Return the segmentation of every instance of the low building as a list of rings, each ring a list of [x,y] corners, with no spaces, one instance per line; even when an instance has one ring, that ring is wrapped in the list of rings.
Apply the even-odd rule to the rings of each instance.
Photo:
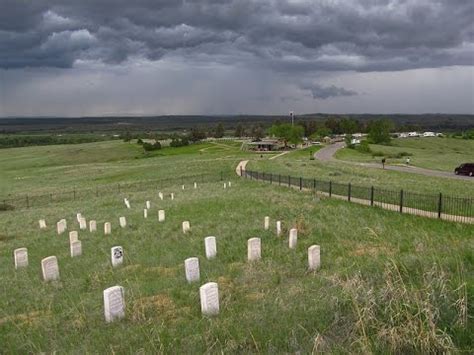
[[[273,151],[278,150],[282,147],[281,146],[278,140],[264,140],[260,141],[255,141],[248,143],[249,149],[257,151]]]

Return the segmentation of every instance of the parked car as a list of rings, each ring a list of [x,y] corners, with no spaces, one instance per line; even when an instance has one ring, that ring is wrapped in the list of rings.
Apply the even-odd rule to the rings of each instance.
[[[461,175],[459,174],[465,175],[474,176],[474,163],[464,163],[466,164],[461,164],[461,165],[455,168],[454,173],[457,175]]]

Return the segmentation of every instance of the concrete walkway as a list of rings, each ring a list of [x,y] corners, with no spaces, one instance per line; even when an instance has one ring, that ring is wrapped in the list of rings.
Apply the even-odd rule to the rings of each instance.
[[[315,159],[322,161],[329,161],[352,165],[357,166],[370,168],[383,169],[382,164],[370,163],[362,163],[349,161],[339,160],[334,158],[335,153],[340,149],[345,147],[345,142],[338,142],[323,148],[314,154]],[[404,172],[420,174],[428,176],[439,177],[463,180],[466,180],[474,182],[474,178],[467,176],[460,175],[456,175],[450,172],[427,169],[413,166],[385,165],[385,170],[397,171]]]

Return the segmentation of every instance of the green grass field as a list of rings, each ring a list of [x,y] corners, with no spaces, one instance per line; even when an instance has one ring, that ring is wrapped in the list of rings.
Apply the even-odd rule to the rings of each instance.
[[[378,171],[347,168],[310,161],[308,151],[290,153],[274,159],[240,151],[238,143],[206,143],[175,149],[167,148],[146,156],[136,145],[115,141],[79,145],[20,148],[0,151],[0,188],[3,194],[39,193],[127,181],[177,178],[161,190],[166,194],[176,193],[175,200],[159,200],[156,185],[141,193],[128,191],[32,208],[0,212],[0,288],[0,341],[2,353],[189,353],[256,353],[323,352],[346,353],[415,353],[471,351],[474,346],[471,299],[474,291],[474,226],[423,218],[327,199],[318,200],[310,193],[232,177],[233,187],[224,191],[222,182],[199,183],[198,189],[181,190],[180,177],[206,172],[219,176],[221,170],[230,174],[241,159],[252,159],[248,168],[259,168],[305,176],[394,185],[428,190],[440,188],[453,193],[474,191],[466,182],[399,173],[394,175]],[[70,258],[68,236],[55,234],[55,222],[66,217],[71,231],[79,228],[74,218],[77,212],[98,221],[98,233],[78,232],[83,244],[83,256]],[[102,291],[114,285],[125,287],[126,318],[110,325],[104,322]],[[219,286],[221,312],[217,317],[207,318],[200,314],[199,285],[215,280]],[[50,283],[42,282],[40,260],[51,255],[58,256],[61,281]],[[183,261],[190,256],[200,257],[201,281],[195,284],[186,284]],[[246,241],[253,236],[262,238],[262,260],[253,264],[246,261]],[[322,268],[314,273],[307,270],[307,248],[314,243],[321,246]],[[22,270],[14,270],[13,249],[28,247],[30,266]],[[110,266],[110,247],[121,244],[125,251],[125,265],[115,269]],[[213,261],[204,258],[204,237],[216,235],[218,255]],[[288,229],[299,228],[297,250],[288,249]],[[184,235],[180,227],[183,220],[191,221],[192,233]],[[146,199],[153,201],[148,220],[142,217]],[[104,236],[102,224],[107,221],[112,222],[112,236]],[[283,221],[283,236],[276,237],[275,220]],[[271,231],[263,230],[263,216],[271,216]],[[158,224],[157,209],[166,209],[166,221]],[[128,227],[121,230],[117,222],[120,216],[127,216]],[[39,218],[46,218],[48,229],[40,232],[38,225]],[[132,209],[126,210],[123,197],[130,198]]]
[[[377,145],[370,145],[371,151],[383,153],[387,156],[395,156],[399,153],[410,153],[410,164],[416,166],[429,169],[448,171],[453,172],[455,167],[463,163],[474,161],[474,141],[451,138],[441,138],[432,137],[428,138],[416,138],[394,139],[391,146]],[[336,154],[336,158],[343,160],[362,162],[371,162],[380,163],[380,156],[373,156],[372,153],[361,153],[353,149],[345,149],[339,150]],[[405,158],[387,158],[388,164],[405,164]]]

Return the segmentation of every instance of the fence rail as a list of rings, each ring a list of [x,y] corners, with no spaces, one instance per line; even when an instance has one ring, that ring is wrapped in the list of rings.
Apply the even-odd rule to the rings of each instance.
[[[263,172],[247,170],[242,170],[240,175],[245,178],[255,180],[268,182],[271,184],[296,188],[300,190],[310,190],[316,193],[330,197],[341,199],[370,206],[375,206],[394,211],[422,216],[447,220],[464,223],[474,223],[474,198],[470,197],[456,197],[442,194],[442,193],[425,194],[402,190],[385,189],[372,186],[363,186],[355,185],[350,183],[346,184],[328,181]]]
[[[124,194],[134,192],[146,191],[152,188],[160,189],[175,185],[182,185],[193,184],[194,182],[201,183],[221,181],[235,176],[230,173],[221,172],[213,174],[203,174],[182,176],[164,179],[129,182],[123,182],[112,184],[97,185],[92,187],[78,188],[74,188],[71,190],[53,192],[41,194],[27,194],[0,198],[0,210],[8,210],[39,207],[55,203],[79,200],[115,194]]]

